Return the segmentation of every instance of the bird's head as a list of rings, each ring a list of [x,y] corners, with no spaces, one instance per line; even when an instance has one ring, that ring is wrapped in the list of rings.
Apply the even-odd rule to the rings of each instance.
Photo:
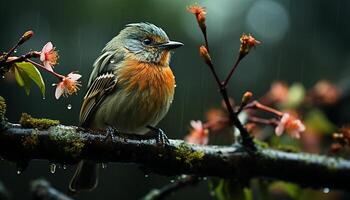
[[[135,59],[141,62],[153,63],[160,65],[168,65],[170,58],[170,51],[176,48],[183,46],[181,42],[170,41],[166,33],[160,28],[150,23],[133,23],[127,25],[116,37],[116,38],[111,41],[109,45],[119,45],[119,48],[124,48],[127,52],[126,56],[132,59]],[[115,42],[112,41],[115,40]]]

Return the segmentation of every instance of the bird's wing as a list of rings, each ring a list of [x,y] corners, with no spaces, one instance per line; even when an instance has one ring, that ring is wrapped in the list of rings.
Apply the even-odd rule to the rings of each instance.
[[[82,127],[87,127],[96,109],[99,105],[109,93],[115,89],[117,85],[117,80],[115,75],[113,72],[115,68],[119,66],[123,58],[114,52],[105,52],[96,60],[94,64],[94,68],[91,74],[88,85],[89,88],[85,96],[80,112],[80,123]]]

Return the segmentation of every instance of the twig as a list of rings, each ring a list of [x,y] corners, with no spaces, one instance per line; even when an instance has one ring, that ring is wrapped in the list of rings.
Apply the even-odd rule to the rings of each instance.
[[[10,195],[11,196],[9,192],[5,187],[1,181],[0,184],[0,200],[9,200],[11,199]]]
[[[7,52],[6,52],[4,56],[1,57],[0,62],[0,66],[7,62],[7,60],[12,53],[21,45],[28,40],[33,36],[34,32],[30,30],[30,31],[25,32],[20,38],[16,44]]]
[[[234,64],[225,80],[222,84],[223,87],[227,87],[227,85],[236,69],[238,66],[243,57],[242,58],[242,54],[239,54],[238,58],[237,59]]]
[[[166,185],[159,189],[154,189],[152,190],[147,194],[143,197],[143,200],[160,200],[164,199],[169,195],[178,190],[190,185],[194,185],[199,182],[199,178],[196,176],[189,176],[183,175],[184,177],[181,176],[180,179],[177,180],[172,183]]]
[[[43,66],[43,65],[29,59],[26,59],[27,62],[29,62],[45,71],[53,75],[59,79],[60,81],[65,77],[53,71],[49,70]]]
[[[4,65],[8,66],[12,66],[10,65],[16,62],[21,62],[27,60],[25,59],[36,58],[40,57],[40,52],[36,51],[31,51],[21,56],[17,57],[9,57],[5,63]]]
[[[255,117],[250,116],[248,119],[249,122],[260,123],[260,124],[269,125],[276,126],[278,125],[278,121],[274,118],[270,119],[266,119]]]
[[[257,101],[253,101],[253,102],[245,106],[244,109],[259,109],[266,112],[274,114],[279,117],[282,117],[283,114],[284,113],[270,107],[264,105]]]
[[[45,180],[41,179],[39,179],[31,182],[31,187],[32,199],[35,200],[73,200],[72,198],[67,196],[51,186],[50,183]]]

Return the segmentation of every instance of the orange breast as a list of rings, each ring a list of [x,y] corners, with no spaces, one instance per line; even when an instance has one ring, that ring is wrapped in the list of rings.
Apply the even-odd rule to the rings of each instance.
[[[124,61],[123,66],[119,68],[116,74],[118,78],[118,85],[139,99],[140,103],[145,106],[141,106],[146,113],[152,112],[152,111],[164,108],[162,107],[168,107],[173,98],[174,92],[175,83],[175,79],[171,69],[169,66],[164,66],[147,63],[143,63],[134,60]]]

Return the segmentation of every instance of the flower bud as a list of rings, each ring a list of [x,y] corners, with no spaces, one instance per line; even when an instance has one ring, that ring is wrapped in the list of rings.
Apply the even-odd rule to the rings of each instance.
[[[247,55],[251,49],[252,48],[261,43],[260,41],[256,40],[253,36],[244,34],[243,33],[240,39],[241,44],[240,49],[240,55],[243,56]]]
[[[211,58],[207,49],[203,44],[202,46],[200,46],[199,50],[200,56],[204,58],[205,62],[209,65],[211,65],[212,61],[211,63]]]
[[[251,99],[253,95],[253,93],[249,91],[246,91],[242,97],[241,104],[242,105],[244,106],[248,104]]]
[[[205,8],[198,5],[192,5],[187,8],[188,11],[196,16],[196,19],[203,33],[207,32],[206,31],[206,22],[205,24],[206,16],[206,12]]]
[[[20,39],[19,44],[22,44],[31,38],[34,34],[35,33],[31,30],[27,31],[22,35],[22,37]]]

